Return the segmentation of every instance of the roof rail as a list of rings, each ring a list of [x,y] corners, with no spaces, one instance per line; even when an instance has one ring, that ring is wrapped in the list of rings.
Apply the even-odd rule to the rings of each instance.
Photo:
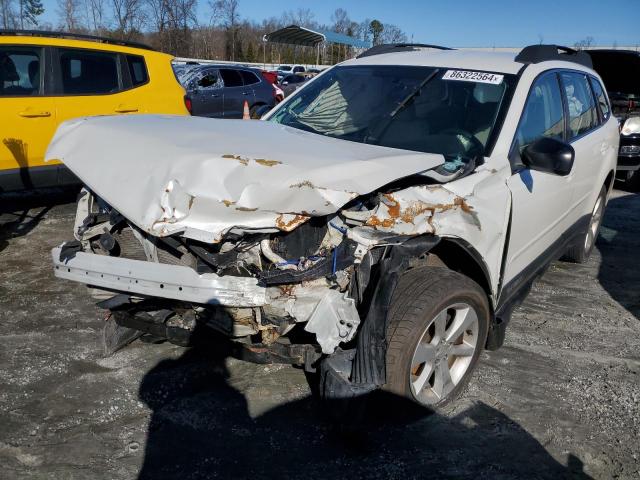
[[[413,51],[423,48],[429,48],[441,50],[454,50],[451,48],[442,46],[416,43],[398,43],[394,44],[385,44],[377,45],[365,51],[355,58],[361,58],[380,54]]]
[[[555,60],[572,62],[585,66],[589,68],[593,68],[591,58],[586,52],[578,51],[568,47],[553,45],[541,45],[531,45],[523,48],[515,58],[515,61],[525,64],[534,64],[542,62]]]
[[[29,30],[18,30],[0,29],[0,36],[27,36],[38,37],[59,38],[63,38],[92,41],[96,42],[135,48],[150,50],[156,50],[148,45],[141,43],[102,37],[91,35],[65,32],[51,31]]]

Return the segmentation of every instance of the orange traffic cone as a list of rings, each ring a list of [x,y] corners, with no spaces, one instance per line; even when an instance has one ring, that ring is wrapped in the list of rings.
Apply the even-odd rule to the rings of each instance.
[[[243,115],[242,119],[245,120],[250,120],[250,112],[248,102],[246,99],[244,102],[243,111]]]

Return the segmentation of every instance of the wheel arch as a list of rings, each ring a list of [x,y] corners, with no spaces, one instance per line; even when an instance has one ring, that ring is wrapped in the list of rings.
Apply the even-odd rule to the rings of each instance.
[[[442,237],[439,243],[430,250],[429,254],[435,256],[448,268],[464,275],[468,277],[480,285],[488,296],[490,305],[492,305],[494,296],[492,290],[490,277],[488,269],[480,254],[474,247],[464,240],[452,237]]]
[[[607,192],[607,198],[611,191],[612,191],[615,178],[615,172],[611,169],[605,179],[604,184],[606,188]]]

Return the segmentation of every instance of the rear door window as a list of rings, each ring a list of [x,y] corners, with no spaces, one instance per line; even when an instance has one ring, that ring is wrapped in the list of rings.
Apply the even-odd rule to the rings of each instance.
[[[603,119],[606,121],[609,117],[610,113],[610,109],[608,99],[600,82],[591,76],[590,80],[594,95]]]
[[[148,79],[148,74],[145,62],[144,57],[135,55],[127,55],[126,58],[133,88],[147,83]]]
[[[597,112],[594,99],[592,94],[588,80],[586,75],[575,72],[562,72],[560,75],[562,82],[569,113],[569,127],[570,139],[573,139],[584,134],[597,126],[598,122]]]
[[[37,95],[42,93],[41,82],[41,74],[42,68],[41,64],[42,52],[42,48],[12,47],[0,47],[0,96],[30,96]]]
[[[208,69],[202,71],[200,76],[194,84],[195,88],[208,90],[222,88],[223,86],[222,80],[217,70],[215,69]]]
[[[242,78],[240,74],[237,70],[227,69],[220,69],[220,74],[224,82],[224,87],[239,87],[244,85]]]
[[[252,72],[244,70],[241,70],[240,73],[244,83],[244,85],[251,85],[256,84],[260,82],[260,79]]]
[[[564,113],[563,102],[559,83],[555,73],[549,73],[536,80],[531,90],[516,134],[516,138],[520,152],[528,145],[541,138],[546,137],[564,140]]]
[[[61,93],[71,95],[108,94],[118,92],[121,88],[118,69],[117,55],[113,53],[75,49],[59,49],[59,61],[61,81]]]

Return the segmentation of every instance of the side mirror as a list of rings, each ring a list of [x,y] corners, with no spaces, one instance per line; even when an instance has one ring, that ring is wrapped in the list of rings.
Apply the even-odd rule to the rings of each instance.
[[[255,117],[258,119],[262,118],[265,115],[272,109],[269,105],[262,105],[256,109],[255,113]]]
[[[543,137],[526,146],[522,153],[522,160],[525,165],[533,170],[565,176],[571,172],[575,157],[575,152],[572,146],[562,141],[552,138]]]

